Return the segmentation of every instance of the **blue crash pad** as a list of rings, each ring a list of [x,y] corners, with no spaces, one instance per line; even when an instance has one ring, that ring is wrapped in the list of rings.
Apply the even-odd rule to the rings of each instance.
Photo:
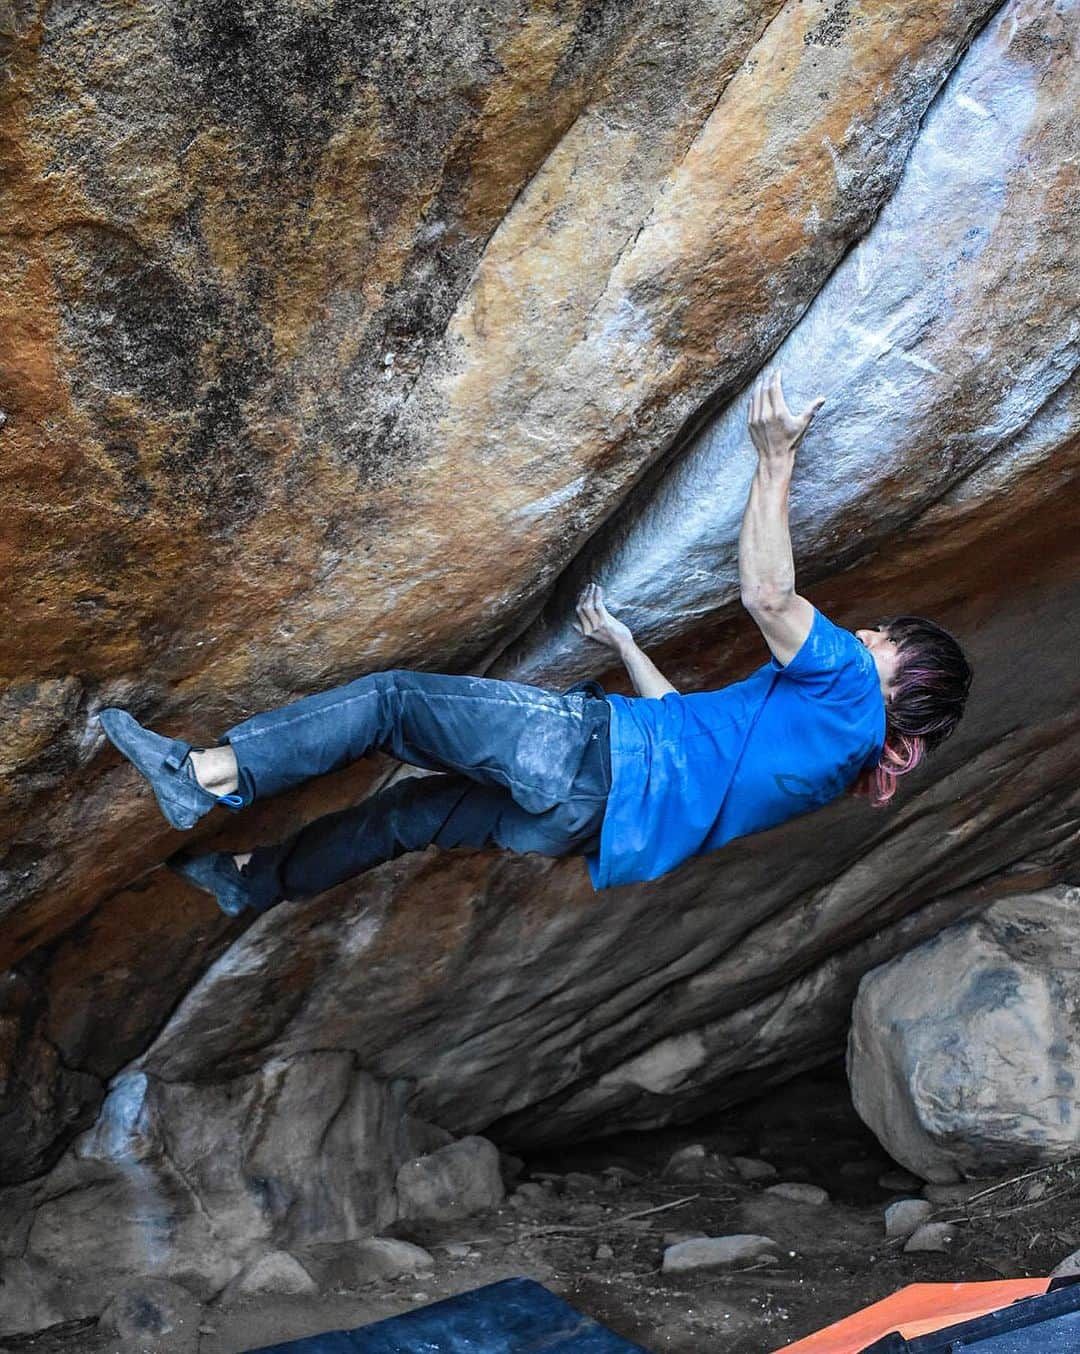
[[[252,1350],[247,1354],[535,1354],[650,1354],[641,1346],[630,1343],[578,1311],[539,1284],[521,1277],[495,1283],[353,1331],[335,1331]]]

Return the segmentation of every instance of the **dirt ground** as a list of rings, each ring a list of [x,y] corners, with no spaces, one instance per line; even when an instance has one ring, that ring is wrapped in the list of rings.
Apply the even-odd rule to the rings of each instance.
[[[987,1215],[958,1223],[952,1248],[945,1254],[909,1254],[884,1239],[883,1207],[912,1192],[881,1188],[881,1173],[896,1168],[854,1114],[840,1067],[793,1082],[767,1099],[685,1129],[615,1137],[528,1160],[517,1184],[533,1185],[496,1212],[453,1223],[395,1228],[393,1234],[426,1247],[436,1260],[424,1275],[374,1282],[357,1291],[317,1296],[266,1296],[205,1308],[197,1354],[231,1354],[325,1330],[353,1328],[501,1279],[522,1274],[543,1283],[582,1310],[655,1354],[767,1354],[910,1283],[992,1279],[1045,1274],[1080,1244],[1080,1215],[1076,1189],[1027,1184],[975,1210]],[[829,1203],[810,1206],[765,1195],[768,1183],[672,1180],[661,1173],[672,1152],[693,1142],[722,1154],[760,1157],[777,1168],[777,1180],[813,1182],[829,1192]],[[744,1272],[665,1275],[659,1269],[667,1233],[692,1235],[765,1234],[781,1245],[782,1259]],[[112,1354],[119,1344],[102,1336],[91,1322],[0,1342],[1,1354]],[[961,1218],[965,1209],[941,1207],[940,1218]],[[144,1346],[167,1354],[168,1342]]]

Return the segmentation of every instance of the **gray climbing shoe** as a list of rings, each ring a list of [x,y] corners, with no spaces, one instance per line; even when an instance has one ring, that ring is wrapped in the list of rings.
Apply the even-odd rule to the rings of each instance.
[[[228,915],[236,916],[250,906],[251,898],[247,884],[232,855],[226,852],[219,852],[200,856],[190,856],[185,853],[176,854],[166,862],[169,868],[186,878],[198,888],[214,896],[220,909]]]
[[[240,795],[215,796],[198,784],[189,756],[190,746],[182,741],[164,737],[144,728],[126,710],[107,708],[99,712],[98,718],[109,739],[149,782],[162,812],[173,828],[188,830],[218,802],[231,809],[243,807],[244,801]]]

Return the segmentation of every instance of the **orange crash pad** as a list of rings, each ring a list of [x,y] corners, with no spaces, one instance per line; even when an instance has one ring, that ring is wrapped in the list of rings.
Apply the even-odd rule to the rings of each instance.
[[[897,1331],[907,1339],[981,1316],[1023,1298],[1046,1293],[1050,1280],[1044,1277],[986,1282],[947,1284],[918,1284],[907,1286],[889,1297],[773,1353],[778,1354],[857,1354],[882,1336]]]

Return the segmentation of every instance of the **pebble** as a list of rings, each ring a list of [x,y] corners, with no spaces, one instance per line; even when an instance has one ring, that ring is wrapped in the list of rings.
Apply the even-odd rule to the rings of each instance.
[[[605,1243],[601,1243],[596,1248],[594,1255],[595,1261],[612,1261],[615,1257],[615,1253],[612,1247]]]
[[[473,1250],[470,1244],[465,1242],[449,1242],[443,1244],[440,1248],[449,1256],[453,1258],[464,1258],[472,1254]]]
[[[759,1159],[736,1156],[732,1158],[732,1163],[741,1178],[746,1181],[751,1181],[765,1179],[775,1179],[778,1174],[777,1169],[769,1163]]]
[[[819,1206],[829,1203],[829,1196],[826,1190],[816,1185],[800,1182],[788,1181],[767,1187],[764,1192],[769,1195],[794,1202],[808,1205]]]
[[[605,1183],[601,1177],[588,1173],[572,1171],[566,1174],[564,1178],[564,1185],[566,1189],[574,1193],[582,1193],[602,1189]]]
[[[953,1239],[955,1233],[951,1224],[940,1222],[931,1222],[922,1224],[910,1237],[904,1247],[904,1252],[943,1252],[947,1250]]]
[[[541,1184],[532,1182],[528,1182],[518,1186],[510,1200],[511,1205],[516,1206],[520,1204],[534,1204],[540,1202],[545,1202],[550,1199],[550,1191]]]
[[[745,1268],[765,1258],[779,1259],[780,1246],[769,1237],[751,1234],[736,1234],[722,1237],[705,1237],[684,1241],[667,1248],[663,1254],[662,1273],[673,1273],[704,1269],[732,1269]]]
[[[922,1188],[924,1182],[919,1178],[908,1172],[901,1169],[888,1170],[880,1175],[877,1182],[880,1188],[894,1192],[909,1193]]]
[[[885,1230],[887,1238],[907,1238],[913,1235],[921,1225],[927,1222],[934,1210],[934,1205],[927,1200],[908,1198],[893,1203],[884,1210]]]

